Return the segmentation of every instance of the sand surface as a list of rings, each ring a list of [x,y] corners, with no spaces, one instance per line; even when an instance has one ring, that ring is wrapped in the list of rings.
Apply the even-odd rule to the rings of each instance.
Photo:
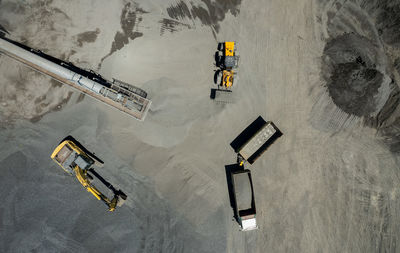
[[[0,252],[307,252],[399,252],[400,198],[400,134],[400,75],[399,1],[379,0],[210,0],[177,1],[173,0],[87,0],[0,0],[0,29],[9,33],[9,37],[84,68],[94,69],[107,78],[116,78],[136,85],[147,91],[153,103],[145,122],[140,122],[0,55],[0,196],[3,202],[0,208]],[[284,134],[252,165],[245,165],[252,173],[256,201],[258,230],[242,233],[233,218],[224,166],[237,160],[229,143],[259,115],[274,122]],[[53,149],[66,135],[72,135],[106,163],[96,171],[128,195],[126,205],[109,214],[105,205],[86,192],[76,180],[69,176],[49,158]],[[236,40],[240,59],[235,104],[214,104],[209,97],[214,75],[214,55],[218,41]]]

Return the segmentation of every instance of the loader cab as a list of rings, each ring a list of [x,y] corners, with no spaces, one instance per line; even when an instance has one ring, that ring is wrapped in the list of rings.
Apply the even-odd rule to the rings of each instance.
[[[230,69],[235,68],[236,64],[236,58],[233,56],[226,56],[224,60],[224,65],[226,69]]]

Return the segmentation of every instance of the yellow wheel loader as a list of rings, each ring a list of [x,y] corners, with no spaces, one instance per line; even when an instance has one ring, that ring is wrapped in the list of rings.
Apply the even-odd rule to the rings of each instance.
[[[224,42],[218,44],[218,50],[215,55],[216,65],[219,69],[215,72],[214,81],[218,88],[211,90],[211,98],[218,102],[228,103],[232,102],[231,93],[234,86],[234,82],[236,74],[234,69],[238,68],[239,57],[236,52],[235,42]]]
[[[85,189],[93,195],[99,200],[103,201],[108,207],[108,211],[114,211],[117,206],[121,206],[128,197],[121,190],[117,190],[91,167],[96,162],[102,164],[103,162],[91,153],[72,137],[68,136],[58,145],[50,157],[70,175],[75,176]],[[113,199],[109,198],[95,187],[92,183],[95,177],[114,193]]]

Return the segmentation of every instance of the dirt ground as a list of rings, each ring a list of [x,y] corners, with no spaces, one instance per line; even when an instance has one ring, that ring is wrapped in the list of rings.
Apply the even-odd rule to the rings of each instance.
[[[29,69],[0,54],[0,196],[4,203],[0,208],[0,252],[303,252],[399,252],[400,198],[400,107],[400,28],[400,1],[378,0],[192,0],[83,1],[41,0],[0,0],[0,29],[11,38],[82,67],[93,69],[109,79],[114,78],[136,85],[147,91],[153,103],[145,121],[140,122]],[[274,122],[284,134],[252,165],[245,165],[252,173],[257,211],[258,230],[242,233],[233,218],[224,166],[235,163],[236,156],[229,144],[248,125],[259,116]],[[53,150],[66,135],[72,135],[106,163],[98,172],[128,195],[126,204],[112,213],[50,159]],[[235,104],[216,104],[209,98],[214,76],[214,55],[218,41],[237,41],[240,57]]]

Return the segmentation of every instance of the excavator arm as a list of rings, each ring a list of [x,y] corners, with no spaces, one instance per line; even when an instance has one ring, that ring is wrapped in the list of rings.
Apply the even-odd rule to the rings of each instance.
[[[127,197],[121,190],[117,190],[108,182],[103,178],[92,168],[85,170],[81,169],[79,166],[75,166],[74,170],[77,178],[79,182],[83,185],[85,189],[93,195],[99,200],[102,200],[108,207],[111,212],[115,210],[116,206],[121,206]],[[94,185],[91,184],[90,180],[91,176],[87,172],[89,171],[104,184],[106,185],[106,187],[112,190],[115,196],[111,200],[97,189]]]

